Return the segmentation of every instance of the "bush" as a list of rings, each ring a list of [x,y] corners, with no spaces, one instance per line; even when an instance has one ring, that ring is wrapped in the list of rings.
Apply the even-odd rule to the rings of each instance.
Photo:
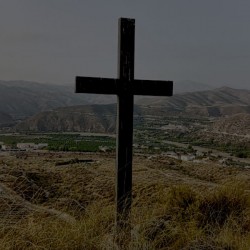
[[[247,249],[247,242],[250,237],[250,219],[248,214],[249,210],[249,199],[246,195],[242,186],[238,183],[231,183],[202,195],[185,184],[171,188],[165,195],[166,202],[165,206],[164,213],[154,218],[143,224],[141,233],[144,235],[144,240],[151,244],[152,249],[161,249],[165,247],[171,249]]]
[[[211,227],[217,226],[222,227],[227,223],[229,219],[234,219],[241,223],[244,216],[244,211],[246,211],[248,207],[248,203],[246,195],[244,194],[244,190],[238,186],[232,185],[226,185],[219,189],[214,192],[207,195],[200,201],[199,208],[200,215],[199,218],[199,222],[202,227],[206,227],[207,226]]]

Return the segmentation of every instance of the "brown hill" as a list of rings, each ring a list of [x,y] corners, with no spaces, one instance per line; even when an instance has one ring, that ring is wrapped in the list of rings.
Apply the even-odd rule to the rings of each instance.
[[[142,105],[135,105],[134,112],[135,117],[141,120],[148,118],[156,120],[165,117],[179,115],[177,116],[200,117],[218,117],[229,116],[241,113],[250,114],[250,91],[246,90],[239,90],[227,88],[223,88],[212,91],[206,91],[182,94],[176,95],[172,97],[162,98],[145,98],[143,102],[139,101]],[[16,128],[19,131],[54,131],[58,132],[63,131],[81,131],[109,133],[115,132],[116,116],[116,104],[110,104],[108,105],[89,105],[60,108],[40,113],[20,123]]]
[[[58,107],[62,107],[79,105],[98,104],[108,104],[116,102],[116,96],[104,95],[76,94],[74,92],[74,84],[67,86],[49,84],[45,84],[23,81],[0,81],[0,111],[8,114],[17,119],[22,119],[31,116],[40,112],[54,109]],[[212,115],[222,112],[223,113],[228,111],[224,109],[231,109],[230,105],[237,106],[241,112],[249,112],[250,90],[239,90],[228,88],[221,88],[214,91],[212,90],[206,90],[212,88],[201,83],[197,83],[189,81],[184,81],[180,82],[176,82],[174,88],[174,95],[171,99],[161,98],[146,98],[138,95],[135,99],[136,103],[140,105],[161,106],[167,107],[174,111],[184,110],[186,112],[192,112],[194,110],[202,115]],[[189,93],[181,94],[175,94],[181,92],[181,93],[189,91]],[[224,108],[221,112],[221,109],[222,105]]]
[[[89,104],[108,104],[116,102],[116,96],[104,95],[75,94],[74,91],[75,85],[73,84],[66,86],[24,81],[0,81],[0,111],[7,113],[18,119],[31,116],[40,112],[49,110],[60,107]],[[175,84],[175,93],[191,92],[210,89],[211,87],[204,84],[191,81],[182,81]],[[142,97],[138,96],[134,99],[139,101]]]
[[[52,111],[48,111],[40,113],[20,123],[16,127],[16,131],[26,131],[47,132],[51,131],[56,132],[81,132],[79,131],[94,132],[92,131],[103,133],[114,133],[115,129],[116,119],[116,105],[86,105],[84,106],[78,106],[62,108],[59,108]]]
[[[245,135],[249,135],[250,137],[250,114],[237,114],[229,117],[223,118],[218,119],[217,121],[213,123],[210,129],[215,132],[228,133],[228,134]]]
[[[212,90],[200,91],[189,93],[178,94],[174,95],[171,99],[164,97],[156,97],[148,99],[141,99],[138,104],[158,106],[167,106],[171,105],[172,107],[185,106],[213,106],[238,105],[236,106],[243,105],[250,105],[250,90],[235,89],[227,87],[223,87],[221,88]]]
[[[205,116],[216,117],[235,114],[240,113],[250,113],[250,90],[246,90],[234,89],[227,87],[217,89],[213,90],[193,92],[194,93],[177,94],[170,98],[162,97],[152,98],[148,99],[146,98],[139,101],[139,104],[144,106],[171,110],[171,113],[186,115],[199,116]]]

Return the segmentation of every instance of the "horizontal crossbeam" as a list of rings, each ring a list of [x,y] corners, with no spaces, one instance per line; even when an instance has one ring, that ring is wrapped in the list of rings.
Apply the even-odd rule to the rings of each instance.
[[[158,96],[172,96],[173,94],[173,83],[172,81],[144,80],[134,80],[133,83],[133,94],[135,95],[139,95]]]
[[[119,79],[105,78],[88,77],[84,77],[76,76],[76,93],[83,93],[104,94],[119,95],[123,93],[129,93],[135,95],[161,96],[173,96],[173,81],[166,81],[144,80],[133,80],[127,81]]]

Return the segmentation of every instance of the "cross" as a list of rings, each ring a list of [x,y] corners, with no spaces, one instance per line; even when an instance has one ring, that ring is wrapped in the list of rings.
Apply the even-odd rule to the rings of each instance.
[[[133,117],[134,95],[167,96],[172,96],[173,92],[173,81],[134,80],[134,59],[135,37],[135,19],[119,18],[119,42],[118,75],[118,79],[89,77],[76,76],[76,93],[85,93],[106,94],[117,95],[118,99],[117,114],[117,134],[116,157],[116,223],[122,225],[128,217],[131,209],[132,195],[132,155],[133,133]]]

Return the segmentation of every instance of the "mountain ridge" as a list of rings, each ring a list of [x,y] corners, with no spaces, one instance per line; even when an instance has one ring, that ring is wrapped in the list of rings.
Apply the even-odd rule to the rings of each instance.
[[[199,117],[223,117],[235,115],[241,113],[250,114],[250,91],[244,90],[235,90],[231,88],[221,88],[221,89],[182,94],[177,94],[172,97],[151,99],[147,99],[140,105],[134,105],[134,116],[138,118],[143,119],[150,116],[153,119],[159,119],[159,117],[168,116]],[[17,125],[16,129],[19,131],[54,131],[58,132],[67,131],[77,131],[113,133],[115,131],[116,117],[116,104],[103,105],[99,105],[85,105],[60,108],[38,114]]]
[[[70,85],[59,85],[19,80],[9,81],[0,81],[0,111],[10,115],[16,120],[26,118],[40,112],[60,107],[88,104],[105,104],[116,103],[116,96],[108,95],[82,94],[74,94],[74,84]],[[210,88],[208,85],[191,81],[181,81],[175,83],[175,92],[185,92],[186,90],[191,91]],[[136,95],[135,100],[136,103],[145,97],[137,96]]]
[[[88,115],[89,119],[94,121],[101,124],[99,129],[104,131],[108,130],[105,120],[101,114],[109,113],[110,108],[102,109],[95,106],[90,107],[92,102],[107,104],[106,102],[116,102],[116,96],[107,96],[103,100],[101,95],[81,94],[75,94],[70,86],[42,84],[31,82],[19,81],[5,82],[0,80],[0,112],[5,114],[5,116],[0,116],[0,123],[8,123],[13,121],[12,116],[16,120],[24,120],[24,123],[20,123],[19,128],[23,125],[27,130],[29,125],[24,125],[27,121],[31,122],[34,129],[39,130],[41,126],[35,125],[35,120],[43,125],[42,117],[50,123],[47,115],[57,124],[50,124],[56,130],[56,125],[68,131],[71,128],[76,126],[77,118],[69,114],[68,110],[74,113],[72,108],[63,108],[63,111],[73,120],[68,122],[69,125],[59,125],[65,122],[61,119],[67,120],[67,115],[60,115],[61,117],[57,122],[51,114],[53,113],[55,117],[62,112],[61,107],[66,106],[72,107],[76,106],[89,105],[82,110],[90,110]],[[250,113],[250,90],[235,89],[228,87],[221,87],[214,90],[208,90],[175,94],[171,97],[141,97],[135,101],[135,115],[140,116],[150,115],[154,116],[169,115],[214,117],[226,116],[241,113]],[[94,126],[90,124],[85,126],[87,130],[92,130]],[[90,119],[90,113],[98,118]],[[107,119],[113,124],[116,122]],[[78,130],[85,129],[80,126]],[[28,116],[31,120],[26,120]],[[76,122],[72,126],[72,121]],[[88,124],[85,120],[84,124]],[[114,113],[115,108],[112,108]]]
[[[162,106],[166,106],[170,105],[170,103],[174,106],[181,106],[181,103],[185,103],[190,106],[204,106],[227,105],[250,105],[250,90],[240,89],[235,89],[228,87],[223,87],[218,89],[210,90],[200,91],[189,93],[185,93],[177,94],[171,97],[171,100],[167,97],[154,97],[149,100],[145,99],[142,99],[137,103],[141,105]]]

